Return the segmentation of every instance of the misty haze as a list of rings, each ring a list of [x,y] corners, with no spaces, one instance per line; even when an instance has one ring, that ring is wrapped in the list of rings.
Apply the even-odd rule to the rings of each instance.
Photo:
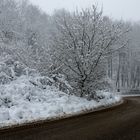
[[[64,0],[0,0],[0,140],[140,140],[140,15],[139,0]]]

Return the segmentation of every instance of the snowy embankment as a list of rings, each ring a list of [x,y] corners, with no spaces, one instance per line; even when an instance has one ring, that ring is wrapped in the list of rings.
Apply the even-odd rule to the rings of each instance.
[[[66,93],[60,91],[54,86],[50,86],[48,85],[43,88],[34,84],[38,79],[39,77],[33,78],[35,77],[22,76],[7,84],[1,85],[0,86],[0,127],[9,126],[27,122],[40,120],[49,119],[56,117],[58,118],[64,116],[72,114],[78,112],[85,111],[103,106],[105,106],[113,104],[120,101],[120,97],[116,96],[113,95],[107,92],[99,92],[98,94],[105,97],[102,99],[98,102],[97,102],[93,100],[89,101],[85,99],[72,95],[64,94]]]

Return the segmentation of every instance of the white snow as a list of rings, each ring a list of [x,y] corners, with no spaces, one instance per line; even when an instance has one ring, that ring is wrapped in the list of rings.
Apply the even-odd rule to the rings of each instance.
[[[97,108],[99,107],[108,105],[113,104],[120,101],[121,99],[120,97],[116,95],[116,96],[108,92],[105,92],[101,91],[97,93],[100,95],[105,97],[98,102],[97,102],[93,100],[89,101],[86,99],[74,96],[75,95],[69,95],[63,92],[59,91],[56,87],[47,85],[44,89],[38,86],[33,85],[30,81],[37,81],[35,80],[37,79],[32,76],[22,76],[11,82],[4,85],[0,85],[0,127],[19,124],[28,122],[32,121],[48,119],[56,117],[60,118],[67,115],[74,114],[79,112]]]

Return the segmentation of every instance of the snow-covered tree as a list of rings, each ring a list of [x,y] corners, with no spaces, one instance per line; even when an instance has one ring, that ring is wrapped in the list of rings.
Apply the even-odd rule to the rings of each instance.
[[[50,59],[48,51],[48,34],[49,36],[48,30],[50,25],[49,24],[49,16],[43,12],[36,6],[33,5],[26,0],[17,1],[13,0],[1,0],[0,3],[0,38],[1,44],[0,51],[4,51],[8,54],[12,55],[17,59],[26,65],[31,68],[35,68],[39,71],[45,73],[47,70],[49,64],[50,66]]]
[[[103,16],[102,9],[100,12],[94,4],[91,9],[82,10],[81,12],[75,11],[77,12],[71,13],[64,10],[58,11],[54,14],[54,23],[56,26],[56,32],[52,31],[53,39],[53,45],[54,51],[53,55],[58,61],[59,59],[60,64],[63,64],[63,68],[62,70],[68,78],[72,82],[74,87],[78,89],[81,97],[85,96],[86,94],[90,94],[94,93],[96,87],[98,87],[97,84],[99,81],[103,80],[105,73],[106,75],[105,68],[105,57],[108,53],[111,48],[118,49],[117,47],[121,48],[124,45],[120,41],[123,37],[128,31],[125,26],[122,22],[114,22],[107,17]]]

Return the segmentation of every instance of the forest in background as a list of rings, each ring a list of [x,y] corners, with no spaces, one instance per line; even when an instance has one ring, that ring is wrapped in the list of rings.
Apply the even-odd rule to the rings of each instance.
[[[102,9],[101,10],[96,6],[91,6],[91,8],[79,11],[69,12],[64,9],[57,10],[50,16],[29,2],[25,0],[18,2],[14,0],[0,0],[0,56],[1,68],[3,63],[13,63],[13,61],[17,61],[30,69],[34,69],[44,76],[54,77],[56,80],[63,75],[73,88],[72,92],[79,96],[83,97],[87,95],[94,99],[96,90],[101,90],[105,89],[118,91],[128,89],[138,89],[140,85],[140,62],[139,53],[140,42],[139,38],[140,34],[140,23],[135,23],[127,22],[120,20],[113,20],[103,14]],[[12,80],[13,75],[11,71],[1,73],[0,78],[1,83],[3,83],[4,75],[7,75]],[[59,89],[63,88],[61,83]],[[20,74],[22,70],[18,69]]]

